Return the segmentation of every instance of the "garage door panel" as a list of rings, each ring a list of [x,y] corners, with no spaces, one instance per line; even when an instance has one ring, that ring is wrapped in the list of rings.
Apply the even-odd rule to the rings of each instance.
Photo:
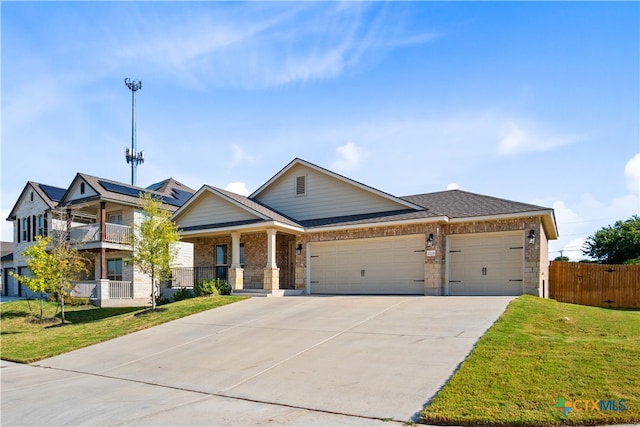
[[[450,238],[449,243],[448,274],[449,280],[448,287],[450,295],[520,295],[523,291],[523,237],[521,233],[512,233],[508,234],[481,234]]]
[[[316,243],[311,243],[311,293],[411,294],[423,294],[424,281],[424,239],[423,234],[400,238],[363,239]]]

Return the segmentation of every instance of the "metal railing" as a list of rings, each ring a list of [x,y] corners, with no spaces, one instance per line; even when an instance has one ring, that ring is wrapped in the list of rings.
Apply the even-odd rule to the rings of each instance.
[[[97,299],[97,283],[94,281],[89,281],[87,282],[79,282],[75,283],[70,295],[74,297],[88,298],[94,300],[92,299]]]
[[[101,228],[100,223],[95,223],[71,228],[70,235],[72,241],[81,243],[98,242],[102,241],[106,242],[123,244],[127,244],[131,243],[131,227],[117,224],[106,223],[104,239],[101,239]]]
[[[129,281],[109,281],[109,299],[133,299],[133,282]]]
[[[171,279],[164,282],[171,288],[191,288],[195,284],[216,279],[224,280],[228,280],[228,266],[216,266],[214,267],[181,267],[172,269],[172,275]]]

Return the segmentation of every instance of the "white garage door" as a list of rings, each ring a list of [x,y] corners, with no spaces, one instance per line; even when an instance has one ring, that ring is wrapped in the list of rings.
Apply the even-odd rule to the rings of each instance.
[[[523,234],[519,232],[507,234],[478,234],[462,236],[450,236],[448,252],[448,289],[449,295],[521,295],[523,291],[523,261],[524,257]]]
[[[414,235],[400,238],[361,239],[310,243],[310,293],[349,294],[424,294],[425,235]]]

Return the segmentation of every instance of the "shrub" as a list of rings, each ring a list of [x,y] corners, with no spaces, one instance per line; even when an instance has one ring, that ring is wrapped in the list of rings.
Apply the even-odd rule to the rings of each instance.
[[[220,295],[230,295],[231,293],[231,287],[228,283],[227,281],[216,279],[215,283],[215,287],[216,287]]]
[[[173,300],[176,302],[179,301],[186,299],[192,298],[195,296],[193,292],[189,289],[185,288],[181,288],[175,292],[173,296]]]
[[[208,280],[210,281],[205,281],[198,283],[194,284],[194,293],[197,297],[208,296],[219,295],[218,289],[215,284],[217,280]]]

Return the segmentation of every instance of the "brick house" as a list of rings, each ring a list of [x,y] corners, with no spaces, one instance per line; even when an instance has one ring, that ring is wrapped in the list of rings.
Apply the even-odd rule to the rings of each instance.
[[[553,209],[457,190],[396,197],[303,160],[296,158],[248,197],[206,185],[201,188],[175,212],[173,217],[185,241],[194,245],[194,268],[213,268],[218,277],[228,280],[236,293],[250,290],[275,295],[290,293],[464,295],[519,295],[525,293],[548,297],[548,241],[558,237]]]

